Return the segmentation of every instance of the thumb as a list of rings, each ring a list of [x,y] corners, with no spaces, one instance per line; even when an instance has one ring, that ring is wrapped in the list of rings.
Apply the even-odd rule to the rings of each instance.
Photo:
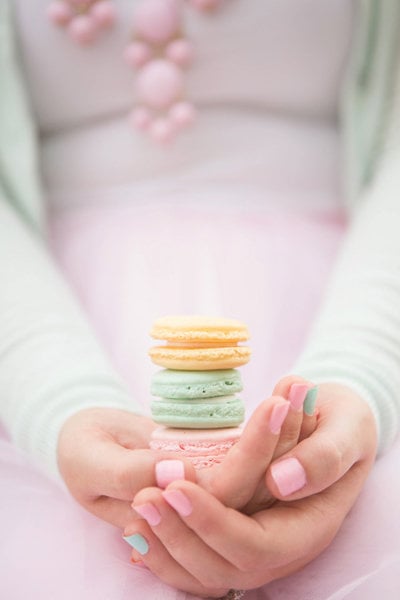
[[[285,500],[293,500],[303,498],[321,492],[339,480],[357,463],[364,461],[370,463],[374,460],[376,448],[376,431],[371,414],[367,406],[358,396],[352,397],[348,394],[342,397],[338,397],[332,402],[321,406],[320,418],[317,428],[312,435],[299,443],[290,451],[271,464],[266,473],[266,484],[271,493],[278,499]]]
[[[60,472],[69,490],[76,500],[91,512],[109,522],[123,526],[132,512],[130,505],[137,492],[143,488],[157,485],[156,464],[167,459],[167,466],[175,457],[170,454],[151,451],[148,446],[151,431],[154,426],[150,419],[115,409],[98,410],[94,409],[77,413],[68,420],[61,431],[58,446],[58,462]],[[175,460],[175,477],[177,479],[176,466],[180,467],[178,475],[192,481],[196,480],[194,469],[190,463],[180,460]]]
[[[119,527],[124,528],[128,522],[134,518],[131,504],[136,494],[144,488],[157,486],[160,482],[160,471],[159,466],[163,465],[163,472],[164,484],[180,479],[186,479],[195,482],[196,478],[194,468],[189,462],[175,459],[171,454],[157,453],[147,449],[127,449],[114,442],[110,442],[101,449],[98,458],[98,464],[91,470],[92,488],[97,490],[95,494],[80,499],[85,508],[99,517]]]

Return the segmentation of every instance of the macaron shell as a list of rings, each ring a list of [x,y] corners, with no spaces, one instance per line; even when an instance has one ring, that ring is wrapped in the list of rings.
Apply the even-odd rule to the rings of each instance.
[[[151,393],[162,398],[179,399],[207,398],[230,395],[242,391],[243,387],[241,379],[240,372],[234,369],[226,369],[207,371],[188,371],[165,369],[157,372],[153,375],[151,383]]]
[[[190,460],[196,469],[200,469],[209,467],[215,464],[221,463],[224,457],[230,449],[240,438],[242,431],[240,427],[212,430],[190,430],[159,427],[153,431],[150,443],[150,448],[157,451],[168,452],[185,457]]]
[[[155,422],[163,425],[175,428],[204,429],[208,428],[210,429],[232,427],[236,427],[244,421],[245,415],[245,410],[243,401],[234,395],[229,396],[222,396],[214,398],[184,400],[162,399],[153,401],[151,408],[152,417]]]
[[[158,365],[168,369],[179,370],[207,370],[232,369],[244,365],[249,361],[251,352],[249,347],[242,346],[209,348],[180,348],[164,346],[157,346],[150,349],[149,354],[153,362]]]
[[[158,319],[154,323],[150,335],[156,339],[174,342],[234,342],[245,341],[249,339],[247,327],[242,323],[234,319],[208,317],[200,316],[170,316]]]

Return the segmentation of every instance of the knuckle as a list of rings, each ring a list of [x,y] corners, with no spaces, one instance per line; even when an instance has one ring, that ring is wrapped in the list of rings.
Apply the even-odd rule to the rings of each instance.
[[[247,555],[240,558],[237,562],[237,566],[240,571],[244,574],[258,571],[261,562],[260,558],[257,554],[249,553]]]
[[[239,558],[235,562],[235,563],[240,574],[243,578],[243,575],[255,573],[263,569],[268,561],[268,552],[265,545],[261,543],[255,544],[253,543],[251,548],[247,547]]]
[[[179,555],[179,551],[182,546],[182,537],[180,531],[174,531],[170,530],[163,533],[160,538],[162,542],[166,547],[170,553],[174,556],[177,551]]]
[[[132,475],[125,467],[122,463],[121,465],[115,465],[115,469],[112,475],[113,479],[112,488],[118,490],[127,490],[131,488],[132,480]]]
[[[275,386],[274,390],[274,394],[286,396],[287,395],[292,384],[297,383],[303,382],[304,380],[303,378],[297,375],[293,374],[289,374],[280,379]]]
[[[284,446],[291,443],[293,440],[297,440],[300,430],[300,422],[296,419],[290,420],[289,418],[282,428],[279,441],[279,446]]]
[[[215,591],[223,589],[227,585],[226,578],[222,574],[217,572],[213,573],[203,573],[200,582],[203,587],[208,591]]]
[[[325,437],[320,440],[317,454],[319,462],[326,474],[332,479],[336,480],[342,475],[342,454],[336,442],[331,438]]]

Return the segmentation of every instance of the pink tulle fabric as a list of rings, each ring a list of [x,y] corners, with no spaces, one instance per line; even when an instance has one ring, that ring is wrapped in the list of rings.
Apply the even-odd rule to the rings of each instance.
[[[67,211],[52,218],[52,238],[55,255],[88,313],[96,331],[120,374],[125,378],[133,394],[148,410],[150,376],[154,369],[145,353],[151,342],[147,332],[154,317],[172,313],[206,313],[237,317],[248,323],[252,336],[253,359],[243,372],[248,413],[270,392],[275,379],[289,371],[301,348],[323,294],[344,230],[343,219],[332,213],[287,214],[278,210],[235,208],[230,211],[213,206],[187,206],[171,202],[144,204],[137,206],[122,204],[113,208],[99,205]],[[85,512],[67,493],[45,477],[2,435],[0,439],[0,525],[2,540],[0,547],[0,597],[9,600],[112,600],[194,600],[194,597],[166,586],[146,569],[129,563],[130,551],[118,530]],[[400,520],[398,516],[400,443],[377,462],[362,493],[331,546],[301,572],[246,593],[247,600],[359,600],[394,599],[400,597]]]

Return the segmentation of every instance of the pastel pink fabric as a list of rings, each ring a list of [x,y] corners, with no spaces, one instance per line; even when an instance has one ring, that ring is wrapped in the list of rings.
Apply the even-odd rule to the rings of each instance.
[[[147,334],[154,317],[167,314],[205,312],[240,318],[250,326],[253,358],[243,372],[248,412],[270,392],[275,379],[289,371],[302,345],[321,298],[345,228],[338,214],[287,215],[284,211],[233,209],[229,211],[211,207],[177,205],[167,202],[155,204],[81,207],[52,218],[53,247],[59,262],[85,307],[102,343],[135,396],[146,410],[150,399],[149,382],[153,368],[146,354],[151,341]],[[0,566],[0,597],[10,600],[111,600],[194,600],[194,597],[164,585],[145,568],[130,564],[130,548],[121,538],[121,532],[84,511],[68,494],[45,478],[3,435],[0,439]],[[398,516],[400,482],[397,476],[400,453],[400,443],[378,461],[360,497],[331,546],[301,572],[246,594],[246,600],[358,600],[395,599],[400,597],[400,520]]]

